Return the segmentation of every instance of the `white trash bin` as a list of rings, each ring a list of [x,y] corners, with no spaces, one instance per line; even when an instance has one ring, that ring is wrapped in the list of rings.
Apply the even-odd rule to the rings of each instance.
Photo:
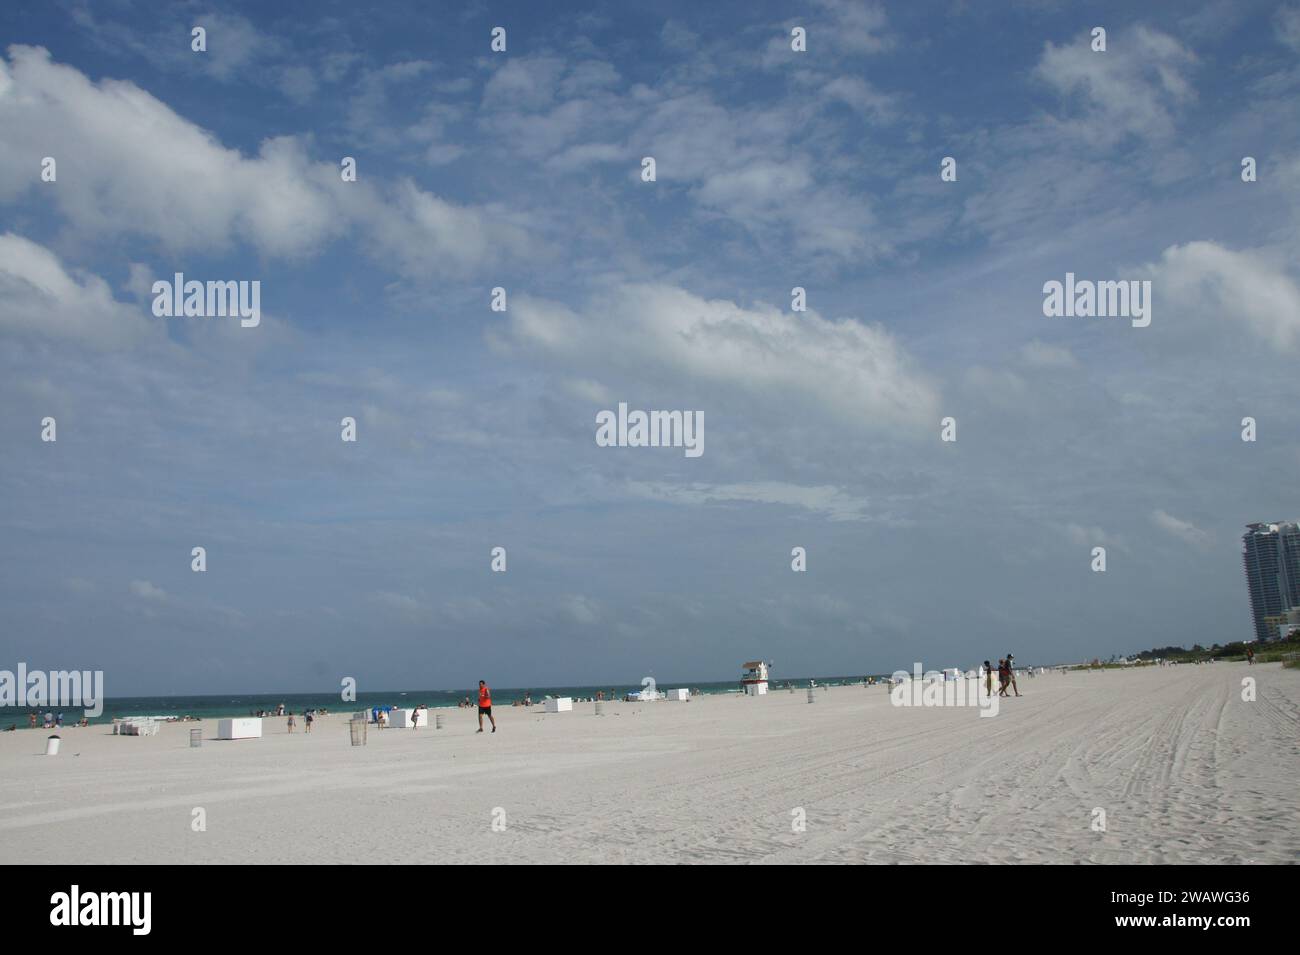
[[[51,735],[47,740],[45,755],[50,756],[57,755],[59,751],[61,740],[58,735]]]

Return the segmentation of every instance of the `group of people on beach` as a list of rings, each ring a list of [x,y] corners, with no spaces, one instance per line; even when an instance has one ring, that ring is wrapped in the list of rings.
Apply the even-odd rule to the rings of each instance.
[[[1022,696],[1018,690],[1014,665],[1014,656],[1009,653],[998,661],[997,671],[1000,687],[998,695],[1002,697],[1009,697],[1008,689],[1013,690],[1016,697]],[[987,694],[991,696],[993,691],[992,683],[993,677],[993,669],[989,660],[984,660],[983,667],[985,672],[986,690]]]
[[[47,711],[40,718],[36,712],[28,713],[28,728],[35,729],[39,727],[46,729],[60,729],[64,727],[64,714],[60,712],[56,713]],[[89,720],[84,715],[81,719],[71,724],[72,726],[85,727],[89,726]],[[4,729],[4,732],[16,732],[18,728],[17,722]]]
[[[305,732],[311,734],[317,711],[313,710],[305,710],[304,714]],[[287,732],[294,733],[296,726],[296,717],[292,710],[287,712]]]

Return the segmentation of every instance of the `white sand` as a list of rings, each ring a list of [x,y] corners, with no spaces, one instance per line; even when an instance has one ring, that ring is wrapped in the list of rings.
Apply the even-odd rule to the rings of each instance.
[[[371,730],[368,747],[351,748],[345,716],[326,717],[311,735],[285,733],[283,719],[268,720],[263,740],[215,742],[215,720],[204,721],[205,745],[188,748],[188,725],[166,726],[153,738],[113,737],[105,727],[63,730],[63,753],[43,758],[44,730],[0,734],[0,863],[608,862],[1296,862],[1300,856],[1300,672],[1273,665],[1216,664],[1044,676],[1022,682],[1023,699],[1006,701],[999,717],[980,719],[974,710],[891,708],[884,688],[833,687],[809,705],[803,690],[760,698],[711,697],[684,703],[610,704],[599,718],[588,703],[561,715],[501,706],[498,734],[476,735],[473,711],[445,710],[446,730]],[[1249,675],[1259,682],[1256,702],[1241,701],[1241,679]],[[191,831],[192,808],[206,809],[206,832]],[[1091,831],[1094,806],[1106,810],[1106,832]],[[806,810],[806,832],[791,831],[794,808]],[[495,807],[505,809],[505,832],[491,829]]]

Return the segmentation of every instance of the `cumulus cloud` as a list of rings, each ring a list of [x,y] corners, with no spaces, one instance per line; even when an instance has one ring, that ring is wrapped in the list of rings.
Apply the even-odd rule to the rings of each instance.
[[[1178,110],[1196,97],[1189,77],[1197,62],[1195,55],[1171,36],[1141,25],[1125,33],[1110,32],[1107,52],[1093,52],[1087,34],[1059,47],[1049,41],[1035,69],[1035,75],[1077,107],[1077,115],[1070,118],[1067,128],[1094,142],[1112,143],[1129,134],[1159,139],[1172,135]]]
[[[1153,293],[1165,299],[1169,307],[1183,314],[1201,316],[1204,320],[1241,323],[1276,348],[1290,350],[1300,343],[1300,290],[1295,282],[1267,253],[1252,251],[1234,251],[1210,241],[1196,241],[1166,249],[1159,262],[1149,268],[1153,283]]]
[[[783,406],[793,401],[806,402],[864,430],[909,431],[937,423],[938,394],[899,342],[884,328],[848,320],[827,320],[812,310],[797,315],[769,306],[743,307],[727,300],[702,298],[682,289],[662,284],[625,284],[595,299],[582,314],[550,301],[521,296],[510,305],[509,340],[579,368],[604,367],[627,375],[651,374],[657,382],[672,383],[676,393],[698,384]]]
[[[0,234],[0,330],[36,334],[51,338],[72,339],[97,347],[125,346],[158,334],[140,308],[118,302],[106,282],[94,275],[70,273],[56,255],[45,247],[12,233]]]
[[[268,137],[253,158],[227,147],[133,83],[110,80],[94,83],[75,68],[55,63],[43,48],[11,46],[8,64],[0,59],[0,203],[37,186],[79,232],[100,236],[139,235],[157,241],[173,251],[220,249],[242,241],[271,256],[293,258],[311,255],[354,228],[362,228],[379,258],[413,274],[463,274],[523,248],[523,229],[477,207],[452,204],[403,179],[387,194],[368,182],[343,183],[336,163],[312,161],[305,141],[295,137]],[[42,156],[52,155],[60,165],[57,183],[38,183]]]

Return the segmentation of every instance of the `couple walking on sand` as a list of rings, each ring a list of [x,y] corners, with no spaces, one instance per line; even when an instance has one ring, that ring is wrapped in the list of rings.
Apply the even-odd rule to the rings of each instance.
[[[1014,668],[1014,657],[1011,653],[1004,658],[999,660],[997,669],[1000,685],[999,696],[1004,697],[1009,696],[1008,689],[1012,689],[1017,697],[1021,696],[1018,690]],[[987,659],[983,665],[985,670],[986,688],[987,695],[992,696],[992,691],[993,668]]]

